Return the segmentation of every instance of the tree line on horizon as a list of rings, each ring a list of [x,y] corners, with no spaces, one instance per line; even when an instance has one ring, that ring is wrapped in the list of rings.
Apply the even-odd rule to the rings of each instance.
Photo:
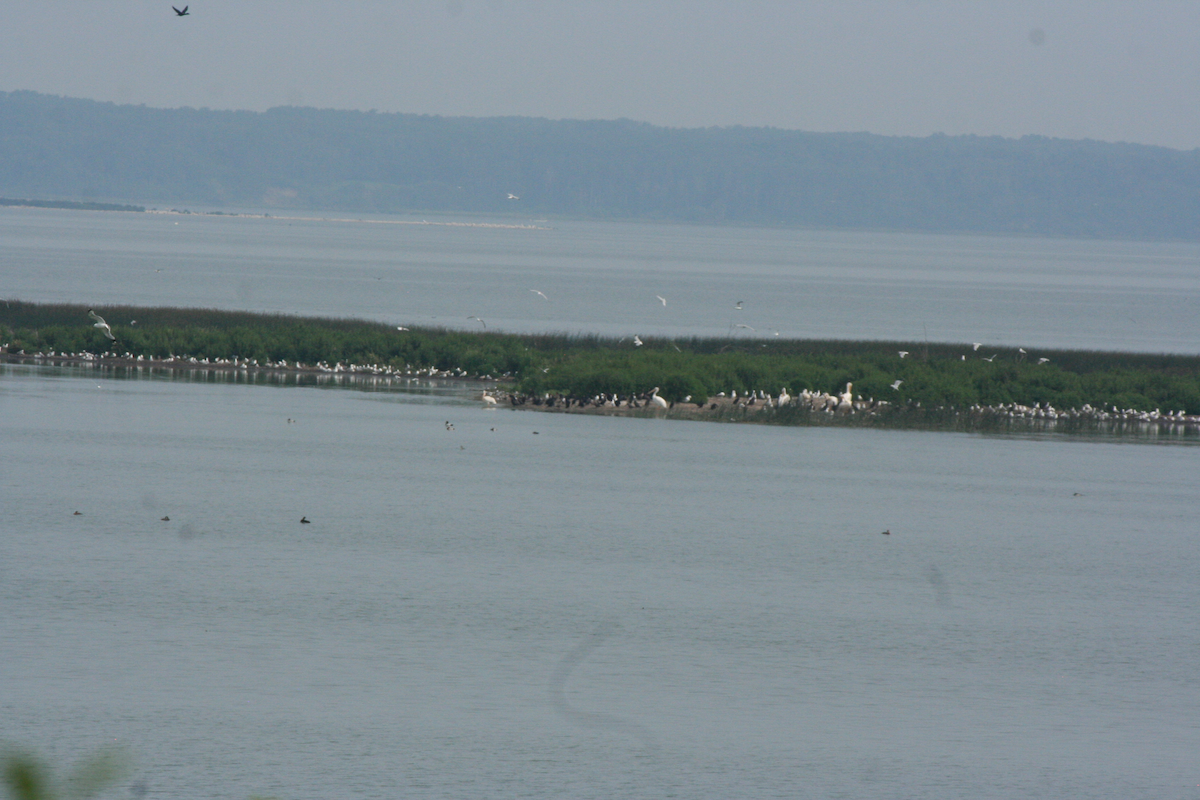
[[[936,135],[922,138],[742,127],[674,129],[626,120],[553,120],[517,117],[473,118],[278,107],[265,112],[147,108],[17,91],[0,94],[0,196],[39,199],[392,213],[474,213],[856,229],[1200,241],[1200,149],[1184,151],[1152,146],[1079,140]]]

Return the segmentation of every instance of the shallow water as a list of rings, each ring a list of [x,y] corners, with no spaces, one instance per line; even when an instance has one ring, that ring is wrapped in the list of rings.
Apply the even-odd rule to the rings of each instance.
[[[0,295],[29,301],[140,305],[175,305],[365,318],[407,325],[480,326],[472,317],[482,317],[492,330],[593,332],[620,337],[762,336],[968,342],[1010,346],[1200,353],[1200,244],[1115,242],[552,221],[527,228],[470,227],[361,221],[87,212],[0,208]]]
[[[0,728],[5,738],[65,762],[114,739],[130,746],[151,797],[698,797],[1194,797],[1200,712],[1195,663],[1200,564],[1195,555],[1195,448],[1061,439],[726,425],[485,410],[463,389],[428,394],[110,379],[90,370],[0,366],[0,603]]]

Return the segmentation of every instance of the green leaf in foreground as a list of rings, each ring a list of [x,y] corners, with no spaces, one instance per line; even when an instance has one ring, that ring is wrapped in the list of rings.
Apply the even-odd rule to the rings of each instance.
[[[81,761],[60,782],[54,780],[52,773],[46,764],[29,753],[13,752],[3,756],[3,781],[9,796],[14,800],[85,800],[98,794],[117,782],[130,771],[131,763],[127,752],[121,747],[104,747]]]

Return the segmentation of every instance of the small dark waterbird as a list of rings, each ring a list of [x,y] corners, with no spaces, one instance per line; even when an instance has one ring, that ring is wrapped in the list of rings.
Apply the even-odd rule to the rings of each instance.
[[[303,524],[309,524],[311,521],[308,520],[306,516],[302,516],[301,520],[299,521]]]
[[[173,11],[180,17],[189,15],[188,10],[189,6],[185,5],[183,9],[181,10],[172,6]]]

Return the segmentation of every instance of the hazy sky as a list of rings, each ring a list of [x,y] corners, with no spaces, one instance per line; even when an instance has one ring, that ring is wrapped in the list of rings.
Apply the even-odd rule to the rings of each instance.
[[[259,110],[281,105],[477,116],[510,115],[595,119],[627,118],[680,127],[743,125],[925,136],[935,132],[1047,136],[1138,142],[1187,149],[1200,147],[1200,2],[1071,0],[853,2],[849,0],[776,2],[613,0],[430,0],[426,2],[355,2],[351,0],[187,0],[192,14],[177,19],[168,0],[57,2],[53,0],[5,0],[0,6],[0,91],[20,89],[126,103]]]

